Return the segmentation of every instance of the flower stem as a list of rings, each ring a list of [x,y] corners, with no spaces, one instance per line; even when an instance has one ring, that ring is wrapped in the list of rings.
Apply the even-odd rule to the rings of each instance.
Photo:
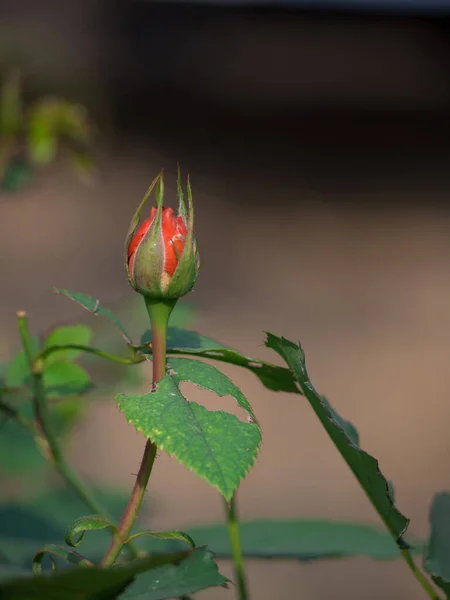
[[[33,403],[36,426],[47,457],[68,486],[81,500],[91,512],[108,517],[107,511],[92,497],[88,489],[80,480],[64,458],[58,439],[52,427],[43,380],[43,370],[44,364],[43,360],[34,360],[32,343],[28,327],[28,319],[25,312],[19,311],[17,315],[19,333],[32,376],[33,390]]]
[[[236,497],[234,494],[230,501],[226,502],[227,518],[229,537],[231,545],[232,557],[239,600],[248,600],[248,595],[246,579],[242,549],[241,544],[239,525],[236,503]]]
[[[119,525],[118,533],[113,539],[110,546],[101,563],[102,567],[108,567],[114,564],[130,534],[145,494],[147,485],[151,474],[157,451],[156,445],[148,438],[138,474],[126,508]],[[168,321],[176,302],[152,302],[146,298],[146,304],[151,322],[152,330],[153,365],[153,386],[155,387],[157,382],[166,375],[166,348]]]
[[[401,549],[402,556],[416,579],[428,595],[432,600],[441,600],[441,596],[437,593],[429,581],[422,572],[417,566],[414,561],[409,550],[410,549]]]

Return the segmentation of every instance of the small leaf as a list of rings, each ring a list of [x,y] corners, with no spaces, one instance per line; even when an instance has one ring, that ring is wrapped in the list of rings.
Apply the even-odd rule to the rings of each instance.
[[[172,378],[178,386],[182,381],[188,381],[202,388],[213,392],[220,397],[231,395],[237,402],[240,407],[244,409],[256,423],[257,420],[249,403],[242,392],[232,382],[227,376],[211,365],[195,360],[180,358],[168,358],[167,363],[169,370],[173,370]]]
[[[70,325],[59,327],[51,332],[45,341],[44,348],[48,348],[52,346],[57,346],[70,344],[85,345],[89,345],[92,335],[92,330],[88,325]],[[79,350],[69,349],[55,352],[49,355],[46,359],[46,366],[55,362],[67,361],[68,362],[73,361],[83,353]]]
[[[127,544],[136,540],[143,537],[148,536],[156,539],[165,540],[175,540],[180,541],[186,543],[189,547],[194,548],[196,547],[195,543],[191,537],[187,534],[180,531],[169,531],[161,532],[146,530],[135,534],[130,537],[125,543]]]
[[[167,376],[158,383],[155,392],[133,396],[117,395],[116,399],[127,420],[147,437],[152,439],[160,449],[164,450],[220,491],[226,499],[230,499],[233,493],[254,462],[261,439],[261,434],[257,423],[243,423],[235,416],[222,411],[210,411],[195,402],[188,402],[181,393],[172,377]]]
[[[219,573],[210,552],[202,548],[189,553],[183,552],[153,556],[108,569],[94,567],[86,569],[68,569],[51,575],[29,578],[21,578],[0,581],[0,598],[6,600],[92,600],[100,597],[105,600],[115,598],[119,592],[137,576],[148,571],[155,576],[146,578],[145,582],[149,590],[155,590],[155,595],[146,597],[154,600],[177,597],[182,586],[197,590],[207,587],[225,585],[227,580]]]
[[[51,120],[51,116],[45,111],[36,109],[29,111],[28,136],[27,143],[29,156],[32,162],[38,165],[46,165],[54,160],[57,150],[58,140]]]
[[[32,563],[33,573],[38,576],[42,571],[42,563],[45,557],[50,558],[51,567],[52,571],[56,569],[57,565],[55,558],[57,557],[78,566],[91,566],[91,564],[85,557],[70,549],[53,544],[49,544],[41,548],[36,552]]]
[[[54,362],[44,369],[43,377],[44,385],[47,391],[48,398],[56,398],[76,394],[80,394],[86,391],[90,386],[90,379],[88,373],[80,366],[74,363],[58,362]]]
[[[109,320],[120,332],[128,344],[132,343],[130,338],[126,332],[123,326],[115,315],[108,309],[102,306],[99,301],[92,297],[81,293],[74,293],[64,289],[59,289],[55,288],[55,292],[58,293],[63,294],[80,304],[84,308],[90,312],[98,316],[102,316]]]
[[[192,552],[179,566],[167,566],[159,568],[138,576],[135,580],[120,597],[121,600],[163,600],[167,598],[174,598],[197,592],[206,588],[220,586],[226,587],[227,579],[220,575],[210,553],[203,548]]]
[[[308,401],[338,450],[347,463],[398,544],[405,546],[402,537],[410,521],[396,508],[391,499],[387,481],[379,469],[378,461],[359,447],[356,431],[348,422],[344,422],[335,411],[330,410],[330,404],[320,396],[314,388],[310,380],[306,369],[304,353],[301,347],[287,340],[268,333],[266,345],[276,351],[286,362],[292,371]]]
[[[436,494],[431,505],[430,512],[430,517],[431,531],[424,558],[424,568],[432,577],[436,584],[444,590],[448,596],[450,593],[450,492],[441,492]]]
[[[294,559],[304,561],[356,556],[365,556],[377,560],[390,560],[400,557],[399,549],[388,532],[369,525],[351,522],[344,522],[319,519],[294,519],[292,520],[260,520],[240,523],[240,530],[243,554],[250,558]],[[221,524],[189,528],[188,532],[199,546],[205,545],[220,558],[231,558],[231,551],[227,527]]]
[[[79,518],[67,528],[65,536],[65,543],[70,546],[77,547],[82,542],[84,535],[87,531],[97,531],[105,529],[110,529],[113,535],[118,535],[117,527],[107,519],[99,515],[93,515]]]
[[[274,391],[282,391],[294,393],[301,393],[290,370],[256,359],[244,356],[239,352],[220,343],[195,332],[169,326],[167,342],[167,354],[183,354],[212,359],[243,367],[254,373],[260,380],[265,387]],[[147,331],[142,337],[141,344],[145,345],[151,342],[151,331]],[[141,353],[151,353],[151,348],[142,348]]]

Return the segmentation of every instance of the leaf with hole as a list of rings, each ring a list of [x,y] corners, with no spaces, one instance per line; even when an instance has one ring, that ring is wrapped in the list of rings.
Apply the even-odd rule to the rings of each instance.
[[[404,545],[402,536],[408,525],[409,521],[394,505],[390,496],[388,483],[379,468],[377,460],[359,447],[355,428],[341,418],[336,412],[332,410],[327,400],[320,396],[311,383],[306,369],[304,353],[301,347],[287,340],[268,333],[267,336],[266,345],[274,350],[285,360],[298,382],[303,392],[328,434],[357,479],[393,536],[399,545]]]
[[[169,326],[167,341],[167,354],[184,354],[217,360],[245,368],[254,373],[260,380],[265,387],[274,391],[282,391],[294,393],[301,393],[290,370],[256,359],[244,356],[239,352],[212,339],[201,335],[196,332]],[[141,342],[143,346],[141,353],[151,353],[151,348],[145,346],[152,342],[151,331],[147,331],[142,337]]]
[[[152,439],[160,449],[164,450],[220,491],[225,498],[229,499],[254,462],[261,440],[260,427],[255,423],[243,422],[233,415],[223,411],[209,411],[204,407],[194,402],[190,402],[182,395],[174,378],[168,375],[158,383],[155,392],[130,396],[117,395],[116,399],[120,408],[130,422],[148,438]]]

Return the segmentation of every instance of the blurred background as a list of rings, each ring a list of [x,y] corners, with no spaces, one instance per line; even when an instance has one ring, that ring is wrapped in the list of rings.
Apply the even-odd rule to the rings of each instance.
[[[46,331],[53,323],[87,319],[81,308],[52,293],[53,285],[87,293],[120,310],[139,332],[147,326],[144,313],[136,311],[123,268],[122,249],[130,217],[158,169],[165,167],[168,199],[174,199],[176,163],[191,173],[196,207],[196,229],[204,268],[189,301],[197,310],[194,328],[250,355],[277,361],[262,345],[264,329],[303,343],[312,381],[359,430],[363,447],[378,458],[384,474],[395,483],[397,505],[411,520],[410,533],[424,537],[428,529],[428,507],[434,491],[450,487],[449,455],[450,227],[450,3],[444,0],[272,2],[155,2],[135,0],[58,1],[2,0],[0,7],[0,78],[16,67],[22,74],[24,103],[54,95],[87,108],[93,133],[92,154],[96,175],[85,183],[61,155],[24,185],[0,195],[1,359],[18,349],[14,312],[27,309],[35,332]],[[268,392],[250,373],[224,367],[250,400],[263,428],[263,451],[239,492],[242,518],[322,516],[378,523],[378,518],[302,397]],[[380,563],[359,559],[302,565],[296,562],[250,562],[249,573],[254,599],[421,598],[421,592],[402,562]],[[131,487],[145,441],[121,417],[110,394],[91,408],[70,439],[70,458],[90,483]],[[222,519],[222,505],[217,493],[165,455],[160,455],[150,486],[152,521],[157,527],[175,528]],[[229,399],[210,399],[193,388],[188,398],[227,408]],[[198,596],[220,600],[231,597],[232,591],[214,589]],[[151,373],[143,371],[141,385],[147,386]]]

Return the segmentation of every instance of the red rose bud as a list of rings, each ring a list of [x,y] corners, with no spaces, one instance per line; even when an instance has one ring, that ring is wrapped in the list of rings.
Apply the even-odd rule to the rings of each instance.
[[[180,177],[178,172],[178,193],[179,203],[178,214],[175,214],[172,208],[163,206],[164,189],[162,171],[152,183],[132,220],[127,239],[127,252],[126,269],[130,283],[134,289],[152,301],[175,300],[189,292],[193,288],[199,269],[199,256],[193,230],[194,215],[191,190],[189,180],[187,185],[188,199],[188,211],[186,207]],[[150,216],[139,225],[140,213],[156,186],[156,207],[151,208]]]

